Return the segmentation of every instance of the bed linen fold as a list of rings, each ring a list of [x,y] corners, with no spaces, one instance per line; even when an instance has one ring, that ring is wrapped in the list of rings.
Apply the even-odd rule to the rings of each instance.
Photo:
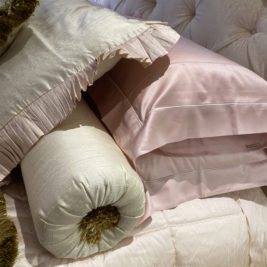
[[[265,123],[267,114],[267,82],[256,74],[245,68],[184,38],[180,38],[175,47],[170,51],[169,55],[158,60],[149,68],[143,70],[133,61],[129,62],[123,61],[99,80],[89,91],[99,110],[103,121],[113,135],[119,145],[132,161],[137,171],[142,178],[147,190],[147,195],[150,202],[150,211],[172,208],[184,201],[200,197],[205,197],[233,191],[266,185],[267,157],[266,153],[267,139],[267,124]],[[127,75],[126,70],[132,75]]]

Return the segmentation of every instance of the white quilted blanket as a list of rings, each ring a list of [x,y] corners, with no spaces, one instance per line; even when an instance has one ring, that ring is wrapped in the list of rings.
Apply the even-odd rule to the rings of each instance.
[[[15,223],[19,234],[19,255],[16,262],[15,267],[26,267],[33,266],[44,267],[51,266],[80,267],[136,267],[249,267],[262,267],[267,266],[267,199],[261,189],[256,189],[233,193],[219,197],[187,202],[174,209],[155,213],[152,218],[141,225],[127,238],[120,242],[118,246],[108,252],[97,254],[96,256],[77,261],[56,259],[39,245],[35,233],[23,185],[19,177],[6,188],[5,193],[9,215]]]

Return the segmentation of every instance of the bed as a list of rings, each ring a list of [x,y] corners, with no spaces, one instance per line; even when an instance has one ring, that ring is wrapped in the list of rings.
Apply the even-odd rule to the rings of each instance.
[[[172,209],[154,212],[151,217],[137,227],[115,247],[108,251],[80,260],[57,259],[40,246],[36,236],[20,171],[18,168],[12,175],[11,183],[4,190],[7,206],[8,214],[16,225],[19,237],[19,254],[14,266],[90,266],[142,266],[146,267],[155,266],[213,267],[222,266],[257,266],[262,267],[267,266],[267,205],[266,188],[258,188],[234,192],[209,198],[191,200]],[[252,3],[248,1],[239,8],[240,1],[192,1],[169,1],[168,5],[165,1],[132,1],[107,0],[103,1],[90,1],[117,11],[121,14],[142,19],[167,21],[177,31],[183,36],[233,60],[252,70],[265,79],[267,75],[266,68],[267,61],[265,49],[267,45],[267,21],[266,17],[267,13],[266,1],[258,0]]]
[[[159,267],[166,266],[215,267],[227,266],[243,267],[254,266],[260,267],[267,266],[267,229],[266,225],[267,215],[267,198],[261,189],[252,189],[228,194],[217,197],[190,201],[180,205],[174,209],[156,212],[115,247],[109,251],[81,260],[70,260],[58,259],[42,248],[36,237],[23,183],[19,170],[16,170],[15,178],[5,190],[5,196],[7,203],[8,214],[15,223],[18,232],[19,242],[19,254],[14,266],[18,267],[75,266],[79,267],[122,266]]]

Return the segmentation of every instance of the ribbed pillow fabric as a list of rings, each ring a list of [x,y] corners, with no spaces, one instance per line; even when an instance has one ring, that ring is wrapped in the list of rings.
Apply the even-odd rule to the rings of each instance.
[[[145,205],[145,196],[142,182],[112,138],[106,131],[89,108],[86,103],[81,102],[67,120],[51,133],[42,138],[36,146],[26,155],[21,164],[21,168],[37,236],[41,244],[55,256],[61,258],[79,258],[112,248],[133,229],[144,213]],[[103,232],[101,241],[97,244],[90,244],[81,240],[81,232],[79,228],[80,223],[87,214],[99,207],[115,206],[120,214],[119,224],[114,228]]]

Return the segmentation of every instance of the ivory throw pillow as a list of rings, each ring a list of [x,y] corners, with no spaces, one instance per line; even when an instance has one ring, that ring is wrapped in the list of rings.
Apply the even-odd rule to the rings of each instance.
[[[81,96],[81,90],[86,90],[88,85],[92,84],[103,72],[108,70],[122,57],[135,59],[146,66],[150,64],[156,59],[166,54],[180,36],[169,27],[157,23],[147,24],[139,21],[127,19],[110,10],[94,6],[85,0],[46,0],[41,2],[35,11],[35,15],[31,17],[27,26],[22,29],[17,39],[0,59],[0,183],[10,170],[15,167],[34,144],[38,141],[40,137],[49,132],[72,111]]]

